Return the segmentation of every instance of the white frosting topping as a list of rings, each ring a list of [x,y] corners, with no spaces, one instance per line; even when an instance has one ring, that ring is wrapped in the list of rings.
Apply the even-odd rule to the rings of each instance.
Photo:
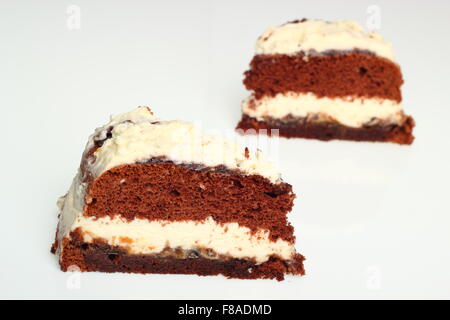
[[[190,123],[182,121],[159,121],[147,107],[140,107],[128,113],[113,117],[109,123],[102,127],[97,129],[94,134],[90,137],[87,150],[93,147],[95,140],[101,140],[106,138],[109,131],[112,136],[104,142],[102,146],[94,152],[94,161],[89,163],[88,170],[96,177],[115,166],[145,161],[155,157],[163,157],[176,163],[192,163],[201,164],[208,167],[223,165],[230,169],[236,169],[247,175],[257,174],[265,177],[275,184],[281,182],[280,175],[272,163],[263,158],[260,152],[248,152],[247,156],[244,148],[234,142],[218,136],[206,135]]]
[[[358,23],[351,21],[343,21],[329,22],[318,20],[307,20],[303,22],[293,23],[289,23],[276,27],[271,27],[267,29],[263,35],[258,38],[256,45],[256,54],[284,54],[291,55],[302,51],[306,54],[327,52],[332,50],[343,51],[357,50],[368,51],[382,57],[392,60],[394,60],[394,55],[391,43],[385,41],[379,34],[365,31]]]
[[[314,93],[303,93],[290,92],[286,93],[279,93],[273,97],[265,96],[260,99],[255,99],[253,95],[244,100],[242,104],[242,112],[261,121],[265,117],[269,117],[280,119],[286,116],[290,115],[298,117],[305,117],[317,115],[330,117],[341,124],[351,127],[359,127],[374,120],[382,120],[391,123],[400,123],[403,118],[402,105],[393,100],[374,98],[358,98],[354,97],[336,98],[330,98],[326,97],[318,98]]]
[[[262,263],[268,260],[271,255],[276,255],[284,259],[290,259],[295,252],[293,244],[283,240],[271,241],[269,237],[269,232],[264,229],[252,234],[249,228],[233,223],[218,224],[210,217],[201,222],[187,221],[166,221],[162,220],[152,221],[144,219],[135,219],[129,222],[118,217],[111,219],[110,217],[96,218],[84,216],[82,212],[84,192],[84,187],[77,176],[65,198],[60,219],[58,239],[62,239],[69,236],[70,232],[80,227],[85,241],[90,242],[97,238],[101,238],[111,245],[124,247],[127,251],[133,254],[153,254],[162,252],[166,247],[188,250],[203,248],[210,248],[220,255],[225,255],[237,258],[252,258],[258,263]]]

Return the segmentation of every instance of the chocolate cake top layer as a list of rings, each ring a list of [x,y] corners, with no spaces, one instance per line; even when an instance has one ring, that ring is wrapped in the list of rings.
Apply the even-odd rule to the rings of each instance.
[[[256,54],[260,55],[283,54],[290,55],[302,52],[307,55],[311,55],[329,52],[330,51],[359,51],[368,52],[391,60],[395,59],[391,43],[385,41],[379,34],[365,31],[358,23],[351,21],[342,21],[330,22],[318,20],[308,20],[304,19],[287,23],[277,27],[269,27],[258,39],[256,45]]]
[[[207,135],[190,123],[182,121],[162,121],[155,117],[148,107],[140,107],[130,112],[113,117],[109,123],[97,129],[90,138],[83,157],[81,168],[84,173],[92,178],[96,178],[106,171],[119,165],[143,162],[149,159],[163,157],[177,163],[192,163],[201,164],[208,167],[224,166],[233,170],[238,170],[244,174],[252,175],[256,174],[264,177],[275,183],[281,182],[280,175],[272,163],[266,160],[259,151],[254,152],[240,146],[232,141],[217,136]]]
[[[245,72],[244,84],[248,90],[254,90],[256,99],[266,95],[273,96],[279,93],[294,92],[303,93],[312,92],[318,97],[353,97],[390,99],[400,103],[402,99],[400,87],[404,83],[399,66],[391,61],[383,58],[358,52],[345,53],[347,54],[312,56],[306,58],[305,54],[289,55],[276,54],[272,55],[257,55],[252,59],[249,70]]]
[[[185,221],[189,220],[202,221],[211,216],[217,223],[230,223],[235,222],[255,232],[260,229],[269,230],[271,239],[276,240],[280,238],[290,242],[294,242],[293,229],[287,221],[286,213],[291,211],[295,196],[292,192],[292,188],[288,183],[273,184],[265,178],[255,175],[250,176],[220,168],[203,168],[196,169],[188,166],[176,165],[168,161],[155,161],[148,163],[122,165],[109,170],[96,179],[88,187],[86,196],[85,215],[100,218],[107,216],[112,218],[119,216],[130,221],[136,218],[152,220]]]

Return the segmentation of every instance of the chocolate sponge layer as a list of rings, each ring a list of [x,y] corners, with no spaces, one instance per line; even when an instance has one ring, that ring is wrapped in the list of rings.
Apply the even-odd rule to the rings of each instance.
[[[242,130],[244,134],[246,130],[253,129],[255,133],[264,128],[269,135],[271,129],[278,129],[279,136],[290,138],[302,138],[323,140],[325,141],[337,139],[359,141],[386,142],[391,142],[399,144],[411,144],[414,139],[412,132],[414,125],[414,119],[406,115],[402,124],[384,124],[368,125],[357,128],[348,127],[334,122],[316,122],[303,118],[288,117],[284,119],[267,118],[263,120],[256,119],[244,114],[236,128]]]
[[[402,98],[400,88],[403,83],[402,75],[399,66],[390,60],[368,53],[352,51],[350,52],[331,52],[327,54],[305,56],[305,54],[289,55],[276,54],[272,55],[257,55],[252,59],[249,70],[245,72],[244,83],[247,89],[255,92],[256,99],[266,95],[273,96],[278,93],[284,93],[290,91],[302,93],[312,92],[319,97],[338,97],[351,96],[371,98],[375,97],[394,100],[400,102]]]
[[[110,169],[94,180],[90,185],[87,192],[85,214],[99,218],[106,216],[114,217],[118,215],[128,220],[139,218],[154,220],[185,221],[187,220],[200,221],[210,216],[218,223],[236,222],[256,232],[260,229],[268,230],[272,241],[280,238],[286,241],[294,242],[293,227],[288,223],[286,215],[292,208],[295,196],[292,192],[292,186],[286,183],[273,184],[265,178],[255,175],[247,175],[221,167],[211,168],[192,164],[182,165],[177,165],[172,162],[158,159],[153,159],[145,163],[140,163],[123,165]]]

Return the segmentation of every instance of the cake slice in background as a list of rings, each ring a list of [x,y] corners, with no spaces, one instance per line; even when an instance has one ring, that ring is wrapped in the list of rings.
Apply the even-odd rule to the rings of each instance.
[[[58,255],[61,269],[67,271],[72,266],[84,271],[193,274],[204,275],[222,274],[228,277],[249,279],[260,278],[275,278],[281,281],[286,273],[303,274],[303,257],[295,251],[293,228],[285,216],[292,208],[295,196],[290,185],[282,181],[274,166],[258,152],[252,152],[220,137],[205,135],[189,123],[180,121],[159,121],[147,107],[140,107],[131,112],[113,117],[109,123],[97,129],[89,139],[77,174],[68,193],[59,202],[61,210],[55,242],[51,250]]]
[[[339,139],[362,141],[378,141],[411,144],[414,138],[412,132],[414,125],[413,119],[403,113],[401,87],[403,81],[400,69],[394,58],[391,44],[383,40],[379,34],[367,32],[355,22],[344,21],[332,22],[304,19],[268,29],[257,41],[256,54],[250,64],[250,69],[245,72],[244,83],[247,89],[254,91],[242,104],[242,119],[236,128],[245,130],[252,129],[279,129],[279,135],[286,137],[298,137],[324,140]]]

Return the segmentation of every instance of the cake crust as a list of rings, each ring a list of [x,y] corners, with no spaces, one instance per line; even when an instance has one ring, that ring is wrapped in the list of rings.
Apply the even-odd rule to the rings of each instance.
[[[261,121],[243,114],[241,121],[238,124],[236,129],[245,130],[253,129],[257,132],[263,128],[270,136],[270,129],[279,129],[279,135],[288,138],[299,138],[316,139],[326,141],[337,139],[344,140],[382,142],[390,142],[399,144],[410,145],[414,140],[412,133],[413,128],[415,124],[413,118],[407,115],[401,125],[393,124],[385,124],[367,125],[362,127],[354,128],[331,122],[319,122],[309,121],[305,118],[277,119],[271,119],[267,118]]]
[[[307,56],[303,53],[292,55],[275,54],[271,55],[255,55],[250,64],[250,69],[244,73],[245,77],[243,82],[248,90],[254,91],[257,100],[265,95],[274,96],[278,93],[294,92],[303,93],[312,92],[318,97],[344,97],[353,96],[363,98],[370,98],[374,97],[393,100],[400,102],[402,99],[400,87],[404,82],[399,66],[388,59],[364,52],[353,51],[351,52],[330,52],[326,54]]]
[[[292,259],[288,261],[273,257],[260,265],[250,260],[240,259],[209,259],[196,255],[183,259],[179,259],[171,257],[160,257],[152,255],[136,254],[129,254],[122,248],[112,246],[97,238],[93,242],[87,243],[82,241],[80,231],[76,230],[71,233],[70,239],[65,239],[64,250],[61,258],[60,265],[62,271],[88,271],[138,273],[177,274],[194,274],[204,276],[222,274],[228,278],[249,279],[271,279],[284,280],[284,274],[291,274],[304,275],[303,262],[305,258],[299,254],[295,254]]]

